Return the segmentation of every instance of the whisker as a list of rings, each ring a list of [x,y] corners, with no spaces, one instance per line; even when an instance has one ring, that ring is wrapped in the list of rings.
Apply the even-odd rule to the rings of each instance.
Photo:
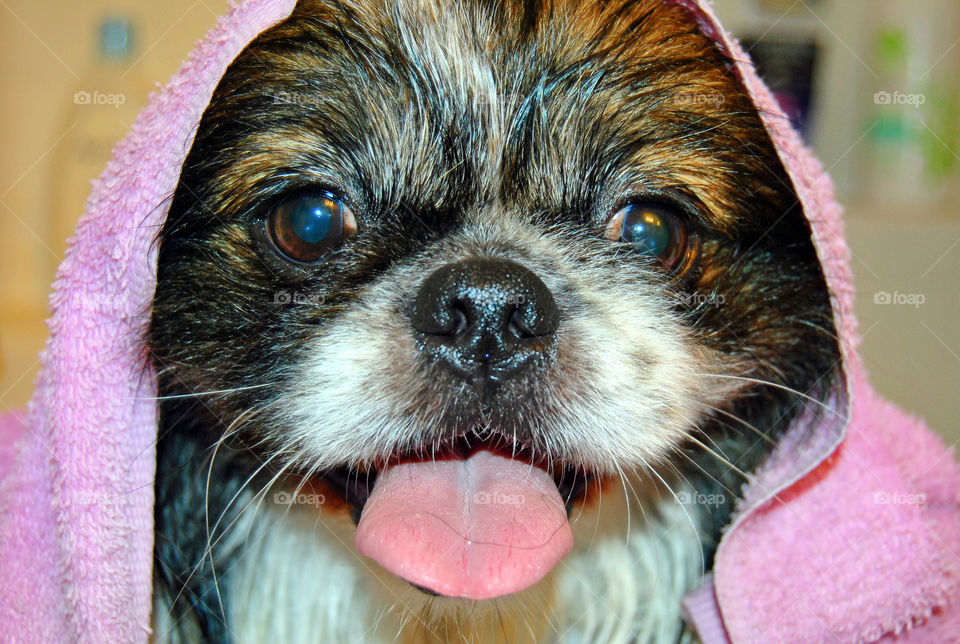
[[[687,438],[703,449],[707,453],[715,458],[733,471],[741,476],[746,480],[749,478],[749,475],[725,458],[691,435],[688,435]]]
[[[212,543],[208,542],[208,549],[206,554],[212,555],[212,548],[219,543],[242,516],[244,512],[258,496],[262,495],[290,466],[288,463],[281,468],[262,489],[253,496],[250,502],[238,511],[236,515],[223,529]],[[244,482],[233,496],[224,507],[221,512],[211,531],[211,536],[217,533],[217,529],[225,517],[230,508],[243,492],[245,487],[256,478],[256,476],[280,453],[275,453],[260,465]]]
[[[225,608],[223,604],[221,591],[219,586],[214,559],[212,555],[212,550],[209,546],[211,538],[211,534],[209,516],[209,501],[210,485],[213,467],[221,446],[223,445],[228,436],[232,435],[231,428],[239,423],[244,416],[253,411],[253,408],[249,408],[243,412],[234,420],[216,443],[208,465],[204,491],[204,519],[209,559],[211,570],[211,574],[218,603],[224,622],[226,622]]]
[[[674,498],[675,502],[679,505],[683,513],[689,522],[692,530],[696,534],[700,534],[700,528],[689,513],[679,497],[669,484],[656,470],[651,468],[650,471],[661,483]],[[701,541],[700,546],[700,552],[701,562],[705,562],[706,557],[703,551],[703,546]]]
[[[622,469],[618,463],[617,465],[617,472],[620,479],[627,502],[627,517],[625,537],[625,544],[628,545],[632,527],[631,522],[631,511],[630,494],[628,491],[626,477]],[[636,492],[631,485],[631,489],[636,496]],[[598,521],[600,515],[598,512]]]
[[[688,454],[687,454],[682,450],[675,450],[684,458],[685,458],[711,480],[718,485],[733,498],[737,498],[737,493],[733,490],[726,486],[723,482],[719,480],[708,471],[699,463]],[[678,467],[671,464],[672,469],[689,484],[690,482]]]
[[[135,400],[147,400],[160,401],[180,399],[198,398],[206,396],[221,395],[273,386],[275,383],[265,383],[261,384],[227,389],[193,392],[185,394],[175,394],[160,396],[149,396],[131,397]]]
[[[774,382],[766,380],[726,374],[719,374],[702,372],[697,375],[712,377],[732,379],[733,380],[740,380],[757,384],[766,385],[786,391],[817,405],[827,411],[839,416],[840,413],[825,403],[811,396],[796,389]]]
[[[224,509],[212,528],[207,528],[207,546],[197,562],[193,567],[187,577],[182,584],[179,592],[173,600],[172,605],[175,605],[186,590],[189,583],[202,566],[204,560],[208,557],[212,558],[212,550],[214,546],[218,544],[225,535],[228,530],[239,517],[236,518],[228,525],[217,539],[211,542],[210,539],[216,530],[229,507],[238,496],[242,493],[243,489],[259,472],[270,460],[269,458],[265,463],[260,466],[240,487],[233,497]],[[205,501],[205,520],[208,524],[208,511],[207,498]],[[206,486],[209,490],[209,479]]]
[[[765,433],[744,419],[736,415],[721,408],[710,405],[705,405],[714,411],[739,422],[757,434],[762,439],[771,445],[777,445],[776,441],[771,438]]]

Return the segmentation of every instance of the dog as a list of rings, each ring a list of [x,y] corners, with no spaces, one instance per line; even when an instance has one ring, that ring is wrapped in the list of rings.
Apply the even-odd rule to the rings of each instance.
[[[798,197],[758,114],[723,48],[703,32],[691,3],[643,0],[300,0],[290,17],[258,36],[229,66],[201,119],[158,241],[158,281],[146,341],[159,384],[154,639],[177,642],[693,642],[679,605],[707,571],[742,484],[810,400],[824,400],[840,362],[829,296]]]

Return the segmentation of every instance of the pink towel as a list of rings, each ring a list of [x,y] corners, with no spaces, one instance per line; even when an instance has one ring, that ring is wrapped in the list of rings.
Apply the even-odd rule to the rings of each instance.
[[[151,241],[164,220],[179,172],[205,105],[228,64],[257,34],[290,14],[295,0],[250,0],[233,6],[165,88],[153,97],[97,184],[53,288],[51,336],[25,422],[0,421],[0,641],[59,642],[147,641],[150,632],[154,451],[157,426],[154,377],[145,358],[142,339],[155,284],[156,257]],[[686,602],[688,614],[706,642],[887,642],[941,642],[960,641],[960,615],[955,598],[960,582],[960,471],[952,455],[924,425],[879,398],[868,385],[858,356],[849,255],[830,181],[797,137],[735,42],[719,26],[709,8],[691,0],[669,0],[686,6],[699,17],[702,28],[722,45],[755,100],[800,196],[831,291],[836,324],[843,346],[845,376],[826,409],[800,417],[750,483],[718,551],[713,575]]]

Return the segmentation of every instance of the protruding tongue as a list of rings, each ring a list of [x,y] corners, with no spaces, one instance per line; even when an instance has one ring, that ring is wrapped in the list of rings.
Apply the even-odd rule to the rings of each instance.
[[[518,592],[540,580],[571,550],[573,539],[564,504],[550,475],[540,468],[486,451],[479,451],[465,460],[443,460],[405,463],[385,468],[379,475],[361,515],[356,534],[357,551],[377,561],[382,567],[414,584],[446,596],[485,599]]]

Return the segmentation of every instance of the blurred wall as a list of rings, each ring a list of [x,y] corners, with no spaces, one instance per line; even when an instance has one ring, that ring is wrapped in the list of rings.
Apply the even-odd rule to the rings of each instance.
[[[0,140],[4,146],[0,161],[0,401],[0,410],[26,404],[37,367],[37,355],[45,339],[46,299],[55,269],[63,255],[64,241],[83,208],[90,181],[109,159],[109,133],[125,131],[156,81],[165,81],[226,6],[225,0],[85,0],[79,3],[62,0],[1,0],[0,5],[0,42],[4,43],[0,63]],[[132,23],[133,45],[130,59],[106,69],[98,62],[98,26],[106,15],[127,16]],[[75,104],[75,92],[123,94],[123,103]]]

